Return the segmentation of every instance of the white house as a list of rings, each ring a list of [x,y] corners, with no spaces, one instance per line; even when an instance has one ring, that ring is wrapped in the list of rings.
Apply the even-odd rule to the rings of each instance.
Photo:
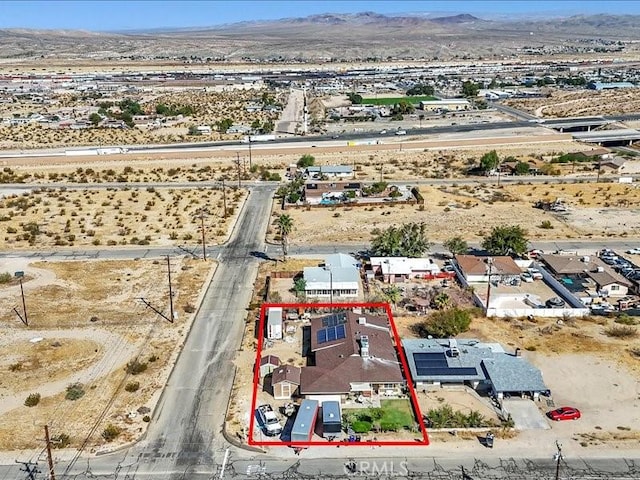
[[[623,297],[627,295],[632,283],[624,277],[613,272],[607,271],[602,268],[595,271],[590,271],[586,272],[586,276],[592,280],[595,284],[599,295],[605,297]]]
[[[199,125],[201,126],[197,126],[196,131],[201,135],[210,135],[212,132],[211,127],[208,125]]]
[[[450,99],[448,100],[441,100],[421,101],[420,104],[422,109],[426,111],[461,111],[470,110],[471,106],[468,100],[462,99]]]
[[[434,260],[426,258],[388,257],[371,257],[370,261],[372,269],[373,276],[382,276],[385,282],[394,283],[394,282],[403,281],[414,278],[420,278],[425,275],[434,275],[440,272],[439,266],[432,261]]]
[[[355,298],[359,295],[360,264],[356,259],[348,255],[339,253],[326,256],[324,267],[305,267],[303,271],[303,277],[306,283],[305,288],[305,293],[308,297],[331,298],[339,297],[348,298]]]
[[[492,277],[495,275],[503,277],[519,277],[522,271],[511,257],[507,256],[492,256],[492,257],[468,255],[455,255],[455,262],[459,271],[468,283],[481,282],[488,282],[490,273]]]
[[[283,307],[272,307],[268,309],[267,320],[267,339],[271,340],[278,339],[282,339]]]

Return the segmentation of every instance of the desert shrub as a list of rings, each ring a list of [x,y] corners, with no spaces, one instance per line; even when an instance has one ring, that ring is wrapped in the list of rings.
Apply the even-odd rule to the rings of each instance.
[[[183,307],[183,308],[186,313],[194,313],[196,309],[194,305],[190,304],[188,304]]]
[[[621,314],[615,319],[615,323],[617,323],[630,326],[636,325],[638,324],[638,320],[626,314]]]
[[[10,273],[8,272],[2,272],[4,273],[0,273],[0,284],[4,284],[9,282],[10,281],[12,277]]]
[[[125,386],[125,390],[128,392],[136,392],[138,389],[139,391],[140,386],[139,382],[128,382]]]
[[[111,442],[121,434],[122,430],[118,427],[112,424],[109,424],[103,431],[101,435],[107,442]]]
[[[9,367],[9,371],[13,372],[20,371],[22,368],[23,364],[21,362],[17,362],[15,363],[10,365]]]
[[[372,423],[367,421],[359,420],[357,420],[351,424],[351,428],[352,428],[354,432],[359,434],[368,433],[372,428]]]
[[[75,383],[67,386],[65,397],[68,400],[74,401],[82,397],[85,393],[84,386],[80,383]]]
[[[40,402],[41,396],[39,393],[33,393],[28,395],[28,396],[25,400],[24,405],[28,407],[32,407],[37,405]]]
[[[622,326],[615,325],[605,330],[605,334],[608,336],[618,338],[631,338],[637,336],[637,329],[632,326],[626,326],[628,325]]]
[[[147,368],[147,364],[142,362],[140,362],[136,359],[133,360],[129,362],[128,362],[125,368],[126,372],[129,374],[133,375],[137,375],[144,372]]]
[[[145,415],[142,420],[146,423],[150,422],[150,418],[151,419],[149,415]]]
[[[540,224],[539,228],[544,229],[553,229],[553,226],[549,220],[545,220]]]
[[[148,362],[152,363],[158,360],[159,357],[157,355],[153,354],[149,357]]]

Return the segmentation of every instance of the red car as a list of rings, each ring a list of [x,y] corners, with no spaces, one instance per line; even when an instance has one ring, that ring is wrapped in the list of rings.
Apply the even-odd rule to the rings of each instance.
[[[576,408],[570,407],[562,407],[555,410],[548,412],[547,414],[550,419],[555,421],[568,420],[575,420],[580,419],[581,415],[580,411]]]

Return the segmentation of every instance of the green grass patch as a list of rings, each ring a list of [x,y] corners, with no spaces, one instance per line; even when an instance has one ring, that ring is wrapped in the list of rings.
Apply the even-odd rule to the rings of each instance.
[[[422,101],[426,101],[439,100],[433,96],[413,96],[411,97],[389,97],[367,98],[362,98],[362,104],[379,105],[394,105],[398,103],[403,100],[415,105]]]
[[[346,418],[351,419],[352,427],[356,433],[367,433],[361,429],[366,425],[369,429],[374,428],[377,423],[383,431],[395,431],[405,429],[411,430],[416,423],[411,405],[409,400],[399,399],[381,400],[381,408],[361,409],[346,409],[343,413]]]

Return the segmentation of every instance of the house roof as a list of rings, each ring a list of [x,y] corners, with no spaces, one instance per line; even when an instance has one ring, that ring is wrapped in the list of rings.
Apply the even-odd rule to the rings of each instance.
[[[325,266],[332,269],[336,267],[345,268],[358,268],[360,264],[357,259],[349,255],[341,253],[334,254],[330,254],[325,257]]]
[[[351,389],[351,383],[399,383],[404,381],[396,351],[389,330],[388,317],[350,312],[345,312],[344,326],[345,332],[344,338],[340,338],[320,344],[318,334],[323,328],[323,317],[311,320],[311,349],[315,356],[315,366],[302,367],[300,390],[302,394],[335,394],[348,393]],[[361,338],[366,335],[369,341],[369,357],[361,357]],[[360,318],[365,318],[362,324]]]
[[[283,315],[283,311],[282,307],[270,307],[268,310],[267,325],[274,326],[282,324]]]
[[[351,174],[353,170],[351,166],[345,165],[324,165],[320,166],[310,166],[305,169],[309,173],[316,173],[339,174]]]
[[[359,274],[358,270],[352,267],[346,268],[332,268],[330,274],[328,269],[321,267],[304,267],[303,272],[303,276],[306,282],[306,290],[321,289],[329,289],[332,283],[334,289],[341,289],[343,284],[349,284],[343,288],[353,288],[353,284],[357,285],[359,280]]]
[[[609,270],[602,271],[604,272],[590,271],[585,274],[590,278],[596,283],[598,287],[604,287],[613,284],[617,284],[629,287],[633,286],[633,283],[621,275]]]
[[[274,355],[266,355],[261,358],[260,362],[260,366],[268,365],[272,365],[279,366],[280,364],[280,358]]]
[[[386,257],[371,257],[370,262],[373,267],[380,267],[382,274],[408,275],[414,272],[422,272],[426,271],[433,272],[439,272],[440,268],[429,258]]]
[[[489,380],[497,392],[538,392],[547,390],[540,371],[525,359],[505,352],[499,344],[489,343],[482,343],[477,340],[469,339],[456,340],[458,355],[454,357],[447,353],[451,350],[449,339],[412,339],[402,341],[413,381],[465,382],[470,381]],[[422,360],[421,354],[430,354],[439,361],[438,367],[429,367],[430,360]],[[422,368],[421,362],[427,361],[426,368]]]
[[[606,271],[610,268],[598,258],[594,256],[581,256],[571,255],[549,254],[541,254],[539,257],[541,261],[547,265],[552,272],[559,274],[581,274],[590,271],[595,271],[599,267]]]
[[[455,259],[461,271],[465,277],[472,275],[488,275],[488,268],[487,259],[491,257],[492,261],[491,274],[500,275],[519,275],[522,271],[511,257],[507,256],[493,256],[455,255]]]
[[[283,365],[275,369],[272,373],[272,385],[283,382],[287,382],[295,384],[300,386],[301,372],[301,368],[295,366],[289,365]]]

